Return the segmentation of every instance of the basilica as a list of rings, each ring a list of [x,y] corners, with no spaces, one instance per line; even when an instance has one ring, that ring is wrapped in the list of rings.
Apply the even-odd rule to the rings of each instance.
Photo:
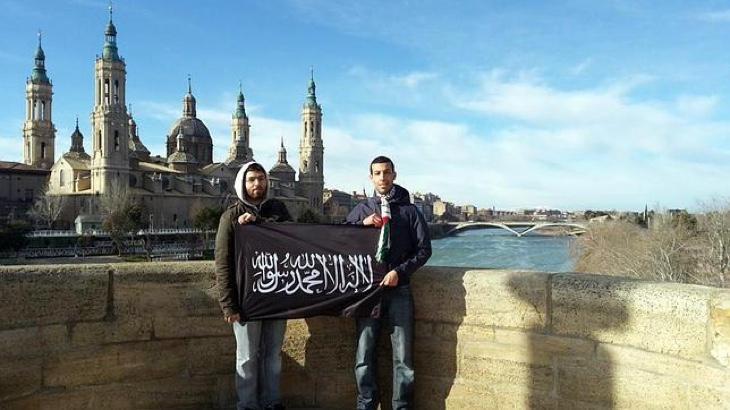
[[[127,108],[126,83],[126,61],[120,56],[117,44],[117,31],[110,12],[102,53],[95,60],[94,104],[91,116],[91,151],[85,149],[85,138],[80,131],[77,122],[68,151],[55,158],[55,128],[52,119],[52,85],[45,68],[45,56],[39,40],[34,67],[26,85],[26,116],[23,128],[24,164],[32,168],[48,170],[48,193],[65,197],[62,219],[68,226],[80,217],[100,218],[99,198],[121,185],[144,204],[154,228],[190,228],[195,212],[201,208],[226,206],[235,196],[233,181],[242,164],[255,158],[250,143],[250,128],[243,93],[240,88],[231,121],[231,141],[227,159],[220,163],[213,162],[213,142],[209,130],[196,113],[196,101],[188,78],[188,89],[183,98],[181,117],[172,124],[166,137],[166,152],[164,156],[152,155],[143,142],[134,119]],[[271,167],[269,195],[283,200],[295,218],[307,210],[321,214],[324,187],[323,166],[322,111],[316,99],[315,81],[312,75],[301,113],[300,153],[298,174],[288,162],[286,150],[282,139],[277,163]]]

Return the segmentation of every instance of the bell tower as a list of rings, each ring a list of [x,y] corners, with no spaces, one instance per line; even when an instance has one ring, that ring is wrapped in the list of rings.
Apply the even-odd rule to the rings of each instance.
[[[92,115],[92,129],[93,151],[91,171],[92,189],[95,193],[104,194],[114,181],[126,185],[129,178],[129,119],[126,108],[125,92],[126,88],[126,65],[124,60],[119,56],[116,41],[117,32],[112,19],[113,9],[109,6],[109,22],[105,31],[105,42],[103,48],[102,55],[97,57],[95,64],[95,103]]]
[[[307,96],[301,113],[302,125],[302,131],[299,148],[300,152],[299,178],[298,189],[300,195],[308,198],[310,207],[316,211],[322,214],[324,180],[323,173],[323,154],[324,150],[322,136],[322,110],[316,99],[316,86],[314,81],[312,68]]]
[[[49,170],[55,161],[55,136],[56,130],[52,121],[52,84],[46,73],[45,64],[45,56],[42,46],[42,35],[39,30],[38,37],[38,46],[35,56],[35,64],[30,77],[26,83],[26,116],[23,129],[24,164]]]

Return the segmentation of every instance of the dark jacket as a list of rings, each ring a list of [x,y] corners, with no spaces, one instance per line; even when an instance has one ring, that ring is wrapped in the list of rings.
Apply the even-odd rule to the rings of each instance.
[[[239,197],[238,201],[226,209],[220,218],[215,245],[215,268],[219,297],[219,303],[223,313],[227,316],[241,312],[242,283],[238,283],[236,279],[236,262],[235,229],[238,224],[238,217],[247,212],[258,216],[255,223],[278,222],[292,221],[292,219],[284,203],[276,199],[269,199],[264,201],[258,206],[246,201],[245,192],[241,185],[243,180],[242,176],[236,180],[236,191]],[[245,165],[241,168],[240,175],[251,163]]]
[[[429,230],[425,219],[420,211],[410,201],[410,194],[406,189],[398,185],[394,185],[395,189],[393,197],[389,202],[391,211],[390,250],[386,259],[389,270],[395,270],[398,274],[398,286],[404,286],[409,284],[411,275],[419,268],[425,264],[432,254]],[[348,215],[346,223],[353,224],[362,224],[364,219],[374,213],[380,215],[380,197],[372,197],[358,204]]]

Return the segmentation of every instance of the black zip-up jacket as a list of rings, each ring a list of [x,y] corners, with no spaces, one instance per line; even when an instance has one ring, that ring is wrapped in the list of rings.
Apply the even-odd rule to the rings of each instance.
[[[410,194],[406,189],[398,185],[394,185],[395,189],[394,195],[389,202],[391,212],[390,249],[386,259],[389,270],[395,270],[398,274],[398,286],[405,286],[409,284],[411,275],[419,268],[425,264],[432,254],[429,229],[423,215],[410,201]],[[346,223],[353,224],[362,224],[364,219],[375,213],[381,215],[380,197],[371,197],[357,205],[350,213],[347,218]]]

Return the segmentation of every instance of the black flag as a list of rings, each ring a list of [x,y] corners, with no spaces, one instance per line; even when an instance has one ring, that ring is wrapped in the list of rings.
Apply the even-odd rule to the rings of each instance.
[[[321,315],[357,317],[379,317],[381,289],[380,283],[387,272],[385,265],[376,263],[375,256],[379,230],[352,225],[278,224],[263,223],[239,225],[236,229],[236,271],[238,283],[243,285],[239,297],[242,310],[242,320],[252,320],[282,318],[303,318]]]

